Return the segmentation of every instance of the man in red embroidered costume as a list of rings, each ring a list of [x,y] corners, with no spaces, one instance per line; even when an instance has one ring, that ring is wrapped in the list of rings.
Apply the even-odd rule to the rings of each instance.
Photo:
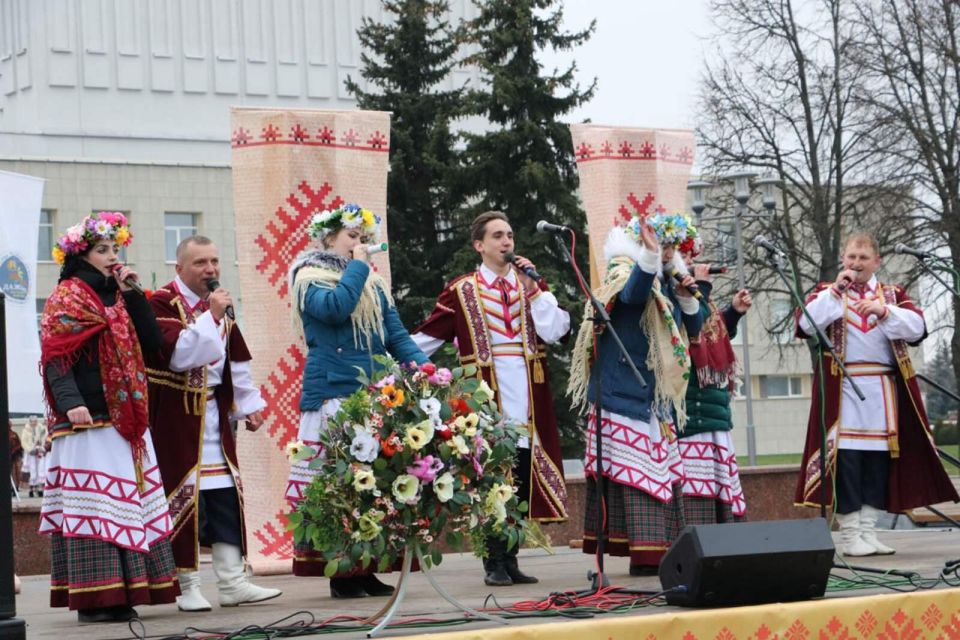
[[[238,327],[227,314],[232,302],[229,292],[221,288],[210,293],[208,283],[220,276],[218,249],[207,237],[191,236],[177,246],[176,279],[155,292],[151,301],[163,334],[163,348],[149,371],[151,421],[157,440],[157,452],[175,531],[173,545],[183,595],[177,601],[182,611],[209,611],[212,605],[201,595],[198,559],[199,545],[211,546],[221,607],[268,600],[281,594],[280,590],[257,587],[246,579],[243,558],[245,539],[242,508],[242,491],[231,419],[246,418],[248,429],[255,430],[264,422],[261,411],[266,405],[250,375],[251,357]]]
[[[519,500],[529,502],[529,518],[543,522],[566,520],[566,491],[562,470],[558,431],[546,369],[545,345],[557,342],[570,331],[570,315],[561,308],[543,280],[536,281],[523,271],[534,269],[530,260],[517,256],[512,266],[505,256],[514,250],[513,232],[504,213],[491,210],[474,219],[471,230],[473,245],[483,261],[478,270],[458,277],[445,287],[428,319],[417,330],[412,339],[429,356],[446,342],[457,341],[461,364],[476,364],[484,379],[495,392],[502,412],[506,419],[527,425],[530,434],[518,442],[518,461],[515,469]],[[522,573],[518,567],[516,547],[508,551],[505,539],[493,539],[488,542],[485,583],[491,586],[507,586],[517,583],[536,583],[537,579]]]
[[[815,371],[813,394],[805,448],[795,502],[809,506],[820,505],[823,494],[827,504],[835,503],[835,514],[841,530],[841,553],[852,556],[895,553],[876,537],[876,521],[885,510],[896,513],[916,507],[958,499],[957,493],[944,471],[934,446],[907,346],[919,344],[927,335],[923,315],[900,286],[881,284],[874,275],[880,264],[879,246],[873,236],[857,232],[848,238],[842,255],[843,269],[834,283],[821,283],[806,302],[806,308],[815,323],[826,331],[837,352],[867,399],[861,402],[828,353],[821,371]],[[821,493],[820,463],[822,406],[826,428],[826,491]],[[798,315],[798,337],[809,337],[814,331],[804,315]],[[821,374],[825,397],[820,397]]]

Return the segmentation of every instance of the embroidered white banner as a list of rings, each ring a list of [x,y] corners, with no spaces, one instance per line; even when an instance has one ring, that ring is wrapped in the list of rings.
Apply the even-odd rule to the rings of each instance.
[[[44,179],[0,170],[0,290],[5,294],[6,330],[6,351],[9,412],[43,414],[42,384],[38,371],[40,356],[36,303],[37,253],[40,212],[44,183]]]

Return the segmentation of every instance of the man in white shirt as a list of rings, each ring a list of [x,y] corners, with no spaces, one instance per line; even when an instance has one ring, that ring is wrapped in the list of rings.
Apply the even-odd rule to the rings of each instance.
[[[165,339],[161,353],[153,357],[149,367],[151,422],[160,467],[174,525],[173,547],[182,594],[177,603],[182,611],[209,611],[212,605],[201,595],[198,557],[200,544],[211,547],[221,607],[267,600],[281,595],[280,590],[260,588],[247,580],[244,569],[245,531],[243,521],[243,496],[231,420],[245,419],[249,430],[257,430],[263,423],[262,409],[267,406],[250,374],[251,355],[233,318],[231,293],[215,286],[220,278],[218,249],[207,237],[193,236],[181,242],[177,250],[176,278],[153,294],[150,300]]]
[[[570,314],[560,307],[544,281],[530,276],[536,269],[528,259],[518,256],[510,261],[514,246],[513,231],[504,213],[491,210],[474,219],[471,231],[473,244],[482,261],[478,269],[455,279],[444,288],[431,314],[412,337],[419,347],[429,356],[445,343],[457,341],[461,364],[475,364],[483,378],[494,391],[504,418],[528,427],[529,435],[518,442],[518,461],[514,470],[520,501],[528,500],[528,517],[543,522],[566,521],[566,490],[563,477],[558,431],[546,369],[546,345],[560,341],[570,330]],[[489,540],[485,582],[489,586],[507,586],[517,583],[532,583],[538,580],[522,573],[518,566],[515,547],[507,552],[505,539]]]

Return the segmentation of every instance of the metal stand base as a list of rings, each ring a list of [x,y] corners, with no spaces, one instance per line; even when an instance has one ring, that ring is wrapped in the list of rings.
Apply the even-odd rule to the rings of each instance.
[[[368,638],[372,638],[383,631],[398,612],[404,598],[411,569],[413,553],[408,550],[404,557],[399,581],[395,592],[382,609],[365,620],[364,623],[368,624],[382,617],[379,623],[366,634]],[[436,580],[427,568],[424,559],[418,548],[416,554],[422,573],[437,593],[446,601],[461,611],[473,618],[477,618],[505,625],[509,623],[505,620],[473,609],[463,604],[447,592]]]

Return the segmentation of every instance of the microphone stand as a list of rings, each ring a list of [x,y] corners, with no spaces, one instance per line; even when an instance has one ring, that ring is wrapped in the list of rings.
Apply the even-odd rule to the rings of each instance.
[[[916,256],[920,267],[927,274],[931,276],[946,288],[954,297],[960,297],[960,291],[946,282],[932,267],[927,264],[926,257]],[[957,277],[957,273],[952,269],[948,267],[944,267],[953,273],[955,278]],[[934,256],[929,256],[938,262],[942,262],[941,258]]]
[[[822,384],[824,377],[824,361],[828,352],[841,371],[841,377],[848,379],[853,390],[861,401],[865,401],[865,396],[849,373],[837,354],[832,343],[824,332],[812,319],[796,287],[796,283],[786,274],[782,256],[777,252],[768,249],[768,261],[774,268],[813,330],[811,338],[817,345],[818,355],[819,377]],[[825,414],[823,408],[825,397],[821,397],[820,426],[820,452],[819,459],[820,481],[820,516],[826,520],[826,471],[825,467],[827,428],[824,418]]]
[[[604,555],[605,551],[603,506],[606,484],[603,474],[602,461],[602,388],[603,374],[601,369],[597,377],[596,392],[596,400],[594,408],[595,430],[596,518],[596,550],[597,572],[588,572],[588,578],[591,582],[591,588],[579,595],[590,595],[610,585],[604,573]],[[587,282],[578,277],[585,292],[589,298],[594,310],[593,321],[596,333],[608,331],[628,365],[634,377],[641,388],[647,388],[647,384],[613,326],[605,306],[596,297]],[[560,248],[565,259],[575,271],[576,266],[562,236],[558,238]],[[652,592],[617,589],[617,593],[632,593],[640,595],[647,595]]]

